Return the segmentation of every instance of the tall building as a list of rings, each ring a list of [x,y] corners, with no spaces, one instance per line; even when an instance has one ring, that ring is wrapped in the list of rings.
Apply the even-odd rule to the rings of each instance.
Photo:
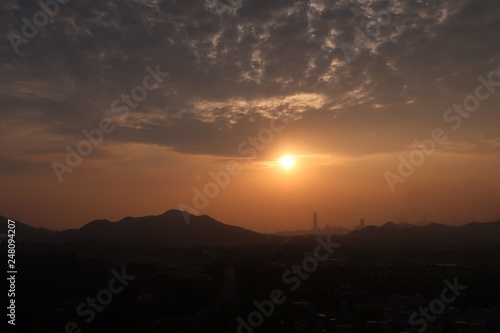
[[[360,219],[360,228],[364,228],[365,226],[365,220],[364,219]]]
[[[314,212],[313,215],[313,230],[316,231],[318,230],[317,216],[317,212]]]

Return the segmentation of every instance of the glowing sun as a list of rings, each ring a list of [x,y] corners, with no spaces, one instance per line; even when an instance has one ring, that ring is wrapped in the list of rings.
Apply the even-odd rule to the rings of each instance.
[[[288,170],[289,169],[293,168],[295,161],[293,157],[289,156],[283,156],[285,157],[281,157],[279,160],[280,163],[283,168]]]

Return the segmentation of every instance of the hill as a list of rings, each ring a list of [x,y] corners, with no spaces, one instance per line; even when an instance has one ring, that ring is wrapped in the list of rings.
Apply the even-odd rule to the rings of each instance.
[[[431,223],[425,226],[419,226],[407,224],[397,224],[389,222],[380,227],[374,226],[370,226],[350,233],[346,238],[367,241],[419,243],[435,242],[450,243],[467,243],[500,242],[500,220],[494,222],[480,223],[474,222],[458,227],[434,223]]]
[[[221,246],[252,245],[268,243],[278,238],[277,236],[265,235],[239,227],[225,224],[205,215],[199,216],[189,215],[190,224],[185,223],[183,215],[187,213],[176,210],[170,210],[160,215],[141,217],[127,217],[116,222],[111,222],[107,220],[98,220],[92,221],[78,229],[55,232],[32,227],[20,222],[16,222],[16,239],[20,241],[35,242],[70,242],[91,241],[132,244],[162,244],[170,246]]]

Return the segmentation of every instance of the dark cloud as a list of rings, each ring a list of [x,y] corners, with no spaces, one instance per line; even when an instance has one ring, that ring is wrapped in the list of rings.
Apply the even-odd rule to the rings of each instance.
[[[0,34],[6,37],[0,47],[0,119],[42,128],[49,133],[61,136],[61,141],[51,140],[40,151],[80,141],[82,129],[96,127],[102,117],[109,116],[111,102],[142,82],[146,66],[159,66],[171,75],[143,101],[107,140],[158,144],[181,152],[226,155],[235,154],[238,143],[268,123],[270,119],[284,114],[295,122],[287,134],[291,140],[314,142],[324,152],[348,154],[371,154],[402,149],[440,124],[442,113],[455,102],[462,101],[477,85],[477,77],[499,67],[498,34],[500,23],[500,3],[494,0],[430,1],[336,1],[332,0],[290,1],[248,0],[233,11],[225,13],[223,22],[213,9],[213,1],[193,0],[172,1],[146,0],[83,1],[73,0],[61,8],[53,20],[15,54],[7,37],[9,32],[20,32],[23,16],[30,18],[41,8],[34,2],[9,0],[0,5]],[[358,44],[358,51],[351,62],[347,62],[341,49],[342,42],[354,46],[356,28],[363,30],[369,22],[376,22],[378,12],[386,9],[392,10],[390,22],[377,33]],[[499,114],[491,111],[499,97],[493,97],[485,103],[483,115],[477,122],[487,124],[498,122]],[[473,126],[478,133],[494,137],[493,128]]]

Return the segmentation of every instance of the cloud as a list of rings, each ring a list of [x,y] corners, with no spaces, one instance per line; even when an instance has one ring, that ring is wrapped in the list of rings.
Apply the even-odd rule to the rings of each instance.
[[[0,121],[44,130],[39,133],[58,140],[44,140],[25,155],[36,154],[60,149],[81,139],[81,129],[96,127],[100,119],[110,113],[110,103],[141,82],[145,67],[158,64],[171,74],[126,120],[117,121],[118,129],[108,140],[124,143],[147,143],[167,147],[179,152],[226,156],[235,154],[235,147],[246,137],[257,132],[269,119],[285,115],[295,122],[284,137],[316,145],[317,153],[362,155],[405,149],[410,142],[440,125],[442,112],[456,101],[462,100],[475,87],[477,76],[485,74],[500,64],[497,46],[500,11],[500,4],[495,0],[390,1],[336,1],[332,0],[288,1],[248,0],[221,20],[207,1],[197,0],[168,1],[150,0],[83,1],[74,0],[60,8],[58,15],[15,54],[6,37],[0,47]],[[41,8],[34,2],[7,0],[0,5],[0,35],[21,31],[23,15],[29,18]],[[390,23],[365,41],[353,61],[347,62],[341,49],[342,43],[354,44],[356,27],[363,30],[368,23],[377,20],[377,13],[386,9],[392,10]],[[490,111],[498,100],[498,95],[485,102],[473,131],[493,136],[493,129],[479,125],[499,121],[499,114]],[[4,159],[20,155],[10,151],[1,153]]]

